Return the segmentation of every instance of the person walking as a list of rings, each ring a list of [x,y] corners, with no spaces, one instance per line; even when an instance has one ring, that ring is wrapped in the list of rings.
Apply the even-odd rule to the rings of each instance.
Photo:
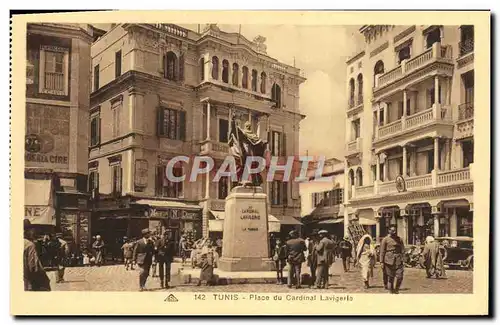
[[[23,273],[24,291],[51,291],[50,285],[50,281],[39,258],[35,245],[33,241],[35,238],[35,231],[31,223],[28,219],[24,219],[24,239],[23,262]]]
[[[205,242],[201,249],[200,275],[199,277],[198,286],[202,285],[202,284],[207,286],[214,285],[214,269],[218,263],[218,256],[216,250],[212,245],[212,241],[208,238]]]
[[[95,263],[98,267],[102,265],[103,265],[104,259],[104,246],[105,244],[100,235],[97,235],[92,247],[95,251]]]
[[[70,252],[68,244],[65,240],[62,239],[63,236],[61,232],[56,234],[56,239],[58,242],[58,246],[56,258],[57,272],[56,283],[60,283],[65,281],[64,280],[65,268],[68,263],[68,259]]]
[[[310,269],[310,276],[311,274],[310,282],[309,286],[312,287],[315,285],[316,281],[317,256],[316,247],[317,246],[319,241],[318,236],[318,230],[314,229],[311,234],[309,243],[305,245],[307,245],[309,254],[306,256],[307,264]]]
[[[276,238],[276,244],[274,248],[273,249],[273,260],[274,260],[277,273],[277,284],[279,285],[283,284],[283,270],[285,266],[286,262],[287,253],[285,244],[282,242],[281,238]]]
[[[187,243],[186,236],[184,235],[182,235],[179,242],[179,256],[180,256],[182,261],[182,265],[184,265],[186,260],[187,250]]]
[[[348,236],[345,236],[341,242],[339,243],[340,249],[340,255],[341,255],[344,272],[349,272],[352,255],[352,250],[353,248]]]
[[[404,269],[403,259],[404,245],[400,237],[396,233],[396,227],[392,224],[389,229],[389,233],[382,241],[380,247],[380,260],[387,276],[388,286],[391,293],[398,294],[402,281],[403,281]]]
[[[445,276],[442,254],[441,255],[439,244],[431,235],[426,238],[426,243],[423,250],[422,255],[424,259],[424,263],[426,271],[427,278],[431,278],[433,275],[437,278]]]
[[[358,263],[361,267],[361,273],[364,283],[365,290],[369,288],[369,282],[370,278],[373,278],[373,268],[375,264],[375,250],[373,240],[370,235],[366,234],[359,240],[356,251],[356,259]]]
[[[307,248],[304,241],[295,230],[294,230],[289,233],[290,239],[286,242],[287,251],[288,273],[288,287],[291,288],[295,283],[295,288],[297,289],[301,288],[301,268],[302,264],[305,260],[304,252]]]
[[[169,288],[169,284],[171,276],[171,265],[173,261],[175,252],[175,245],[172,239],[172,234],[169,232],[164,232],[160,237],[155,243],[155,247],[159,272],[161,288]]]
[[[329,280],[329,267],[331,263],[332,256],[331,251],[333,245],[328,236],[328,231],[324,230],[320,230],[318,233],[320,239],[318,243],[315,248],[317,256],[316,273],[316,277],[315,288],[318,289],[324,288],[328,288]]]
[[[137,241],[135,246],[134,251],[133,257],[134,263],[138,265],[140,269],[139,280],[139,291],[144,291],[146,282],[148,277],[152,262],[154,251],[154,246],[150,239],[150,232],[147,228],[142,230],[142,238]]]
[[[124,243],[121,248],[123,252],[124,263],[125,267],[126,270],[130,270],[128,269],[134,270],[132,261],[133,259],[134,244],[126,237],[124,237]]]

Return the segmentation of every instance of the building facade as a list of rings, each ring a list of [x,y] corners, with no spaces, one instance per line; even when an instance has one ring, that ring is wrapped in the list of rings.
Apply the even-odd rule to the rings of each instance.
[[[386,236],[388,225],[395,224],[399,235],[406,243],[413,244],[423,241],[427,235],[442,236],[472,236],[473,213],[474,107],[474,26],[379,26],[370,25],[361,27],[360,31],[364,36],[363,50],[347,61],[346,145],[345,170],[347,189],[345,218],[347,223],[362,218],[370,218],[376,221],[376,238]]]
[[[298,153],[298,126],[304,116],[299,113],[299,85],[305,81],[298,69],[281,63],[266,54],[265,38],[260,36],[251,41],[236,33],[226,33],[214,25],[206,25],[203,32],[199,33],[172,24],[117,24],[92,45],[92,86],[90,116],[89,183],[94,195],[93,203],[96,225],[91,232],[118,237],[125,235],[132,237],[139,236],[141,228],[171,229],[177,241],[181,233],[196,238],[214,233],[221,235],[225,200],[233,184],[226,177],[217,182],[211,181],[215,173],[199,176],[195,182],[170,183],[165,174],[165,167],[171,159],[179,155],[191,157],[190,163],[177,163],[172,171],[177,176],[189,174],[194,156],[210,156],[215,160],[215,171],[229,153],[228,136],[230,113],[240,124],[250,120],[254,132],[269,142],[269,151],[275,156],[294,155]],[[275,181],[262,184],[268,196],[270,219],[278,223],[300,215],[299,189],[295,184]]]
[[[42,233],[62,232],[73,250],[88,246],[88,235],[90,211],[88,205],[87,179],[88,145],[88,116],[90,92],[90,49],[92,41],[92,30],[88,25],[35,23],[27,25],[26,115],[25,162],[25,217],[38,226]]]

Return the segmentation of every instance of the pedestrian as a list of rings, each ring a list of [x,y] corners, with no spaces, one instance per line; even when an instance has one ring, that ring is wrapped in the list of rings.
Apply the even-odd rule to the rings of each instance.
[[[285,244],[282,242],[281,238],[276,238],[276,244],[274,248],[273,249],[273,260],[274,260],[277,273],[277,284],[280,285],[284,283],[283,274],[283,270],[285,266],[286,262],[287,253]]]
[[[369,282],[370,278],[373,278],[373,268],[375,264],[375,253],[374,242],[371,236],[366,233],[359,241],[357,246],[356,253],[356,259],[361,267],[361,273],[364,283],[365,289],[368,289],[370,285]]]
[[[318,233],[320,239],[318,243],[315,247],[316,255],[317,255],[316,262],[316,278],[315,285],[316,289],[328,288],[329,280],[329,266],[331,265],[331,261],[332,255],[331,250],[333,246],[328,236],[328,231],[324,230],[320,230]]]
[[[392,224],[389,229],[389,233],[382,241],[380,247],[380,260],[387,276],[388,285],[391,292],[392,293],[398,294],[403,279],[404,269],[403,259],[404,245],[400,237],[396,233],[396,227]]]
[[[316,247],[318,244],[318,230],[314,229],[311,234],[310,237],[309,243],[305,245],[309,248],[308,249],[309,253],[306,259],[307,261],[307,265],[309,266],[310,270],[310,274],[311,276],[309,286],[311,287],[315,285],[316,279],[317,256]]]
[[[344,272],[349,272],[352,255],[352,251],[353,247],[350,241],[348,236],[345,236],[341,242],[339,243],[340,251],[340,255],[341,255]]]
[[[306,244],[307,249],[304,253],[306,261],[308,260],[308,257],[311,251],[309,250],[311,238],[310,237],[306,237],[305,242],[305,246]]]
[[[215,249],[212,245],[212,241],[209,239],[203,242],[205,243],[201,249],[201,257],[200,268],[201,268],[198,286],[203,284],[208,286],[213,285],[214,275],[214,267],[218,264],[218,260],[217,254]]]
[[[33,241],[35,237],[35,230],[28,219],[24,219],[24,240],[23,263],[23,273],[24,291],[50,291],[50,281],[39,258],[35,245]]]
[[[445,276],[445,273],[443,260],[439,245],[439,243],[431,236],[426,237],[426,241],[422,255],[424,259],[424,263],[426,271],[427,278],[431,278],[433,275],[437,278]]]
[[[131,241],[126,237],[124,237],[124,243],[121,248],[123,252],[124,263],[126,270],[130,270],[128,269],[134,270],[132,261],[133,257],[133,253],[134,247]]]
[[[186,260],[187,248],[187,243],[186,236],[184,235],[182,235],[180,240],[179,243],[179,256],[181,257],[182,265],[184,265]]]
[[[291,288],[295,283],[295,288],[297,289],[301,288],[301,268],[302,264],[305,260],[304,252],[307,248],[304,241],[295,230],[294,230],[289,233],[290,239],[286,242],[287,251],[288,273],[288,287]]]
[[[172,235],[170,232],[166,232],[155,242],[155,247],[158,265],[159,269],[159,273],[161,288],[169,288],[169,284],[171,276],[171,265],[173,261],[175,252],[175,245],[172,239]]]
[[[333,271],[333,266],[335,261],[336,255],[336,245],[335,238],[333,235],[329,235],[328,237],[329,241],[328,246],[329,244],[328,250],[330,255],[329,258],[328,273],[328,277],[333,276],[334,272]]]
[[[65,268],[68,263],[68,258],[70,253],[68,243],[64,240],[61,238],[63,237],[62,233],[57,233],[56,235],[56,239],[58,242],[58,247],[56,255],[57,267],[57,272],[56,283],[60,283],[65,281],[64,280]]]
[[[148,277],[152,262],[154,251],[154,245],[150,239],[150,232],[147,228],[142,230],[142,239],[139,239],[135,244],[133,256],[134,264],[137,264],[140,269],[139,280],[139,290],[144,292],[146,282]]]
[[[87,267],[90,266],[91,262],[92,255],[85,249],[83,252],[83,266]]]
[[[92,247],[95,251],[95,263],[98,267],[102,265],[103,265],[104,259],[104,246],[105,244],[100,235],[97,235]]]

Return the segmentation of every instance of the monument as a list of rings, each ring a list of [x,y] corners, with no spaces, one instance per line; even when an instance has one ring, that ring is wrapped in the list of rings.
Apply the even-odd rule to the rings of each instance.
[[[225,218],[224,222],[222,256],[219,261],[218,268],[223,271],[235,272],[242,271],[273,271],[274,264],[269,256],[268,217],[267,196],[261,188],[262,178],[260,174],[251,174],[251,181],[242,179],[243,170],[248,157],[253,156],[264,157],[267,142],[259,139],[258,135],[252,132],[250,123],[246,122],[243,129],[237,126],[232,114],[229,135],[230,151],[237,163],[237,173],[240,186],[234,187],[226,199],[225,208]]]

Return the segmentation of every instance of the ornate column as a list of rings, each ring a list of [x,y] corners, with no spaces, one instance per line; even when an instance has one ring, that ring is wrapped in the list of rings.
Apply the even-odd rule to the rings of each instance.
[[[407,91],[405,88],[403,91],[403,109],[401,121],[402,121],[402,126],[403,130],[405,128],[405,124],[407,108]]]
[[[378,244],[380,241],[380,216],[378,212],[379,211],[374,211],[374,217],[376,221],[375,239]]]
[[[400,234],[398,234],[402,239],[404,244],[408,244],[408,221],[407,219],[408,217],[406,213],[406,209],[400,209],[400,215],[401,221],[400,223],[402,227],[401,228]],[[400,229],[400,227],[397,228]]]
[[[376,154],[376,177],[375,181],[380,181],[380,154]]]
[[[434,118],[436,119],[440,119],[441,117],[441,104],[439,100],[440,88],[439,90],[440,81],[439,77],[437,74],[434,78],[434,87],[435,107],[435,113]]]
[[[378,138],[378,133],[380,122],[380,103],[376,103],[376,122],[374,138]]]
[[[433,229],[434,237],[439,236],[439,219],[441,212],[439,208],[439,206],[432,206],[432,212],[434,225],[433,223]]]
[[[402,172],[402,176],[406,177],[407,176],[407,152],[406,145],[404,145],[402,146],[403,154],[402,152],[403,158],[402,167],[403,171]]]
[[[385,105],[384,110],[384,121],[383,125],[389,124],[388,123],[388,104],[387,106],[384,102]]]
[[[433,166],[436,171],[439,169],[439,138],[437,137],[435,138],[434,139],[434,166]]]
[[[209,101],[205,102],[207,103],[207,136],[206,140],[209,141],[211,139],[210,134],[210,128],[211,122],[210,124],[211,116],[211,106]]]

